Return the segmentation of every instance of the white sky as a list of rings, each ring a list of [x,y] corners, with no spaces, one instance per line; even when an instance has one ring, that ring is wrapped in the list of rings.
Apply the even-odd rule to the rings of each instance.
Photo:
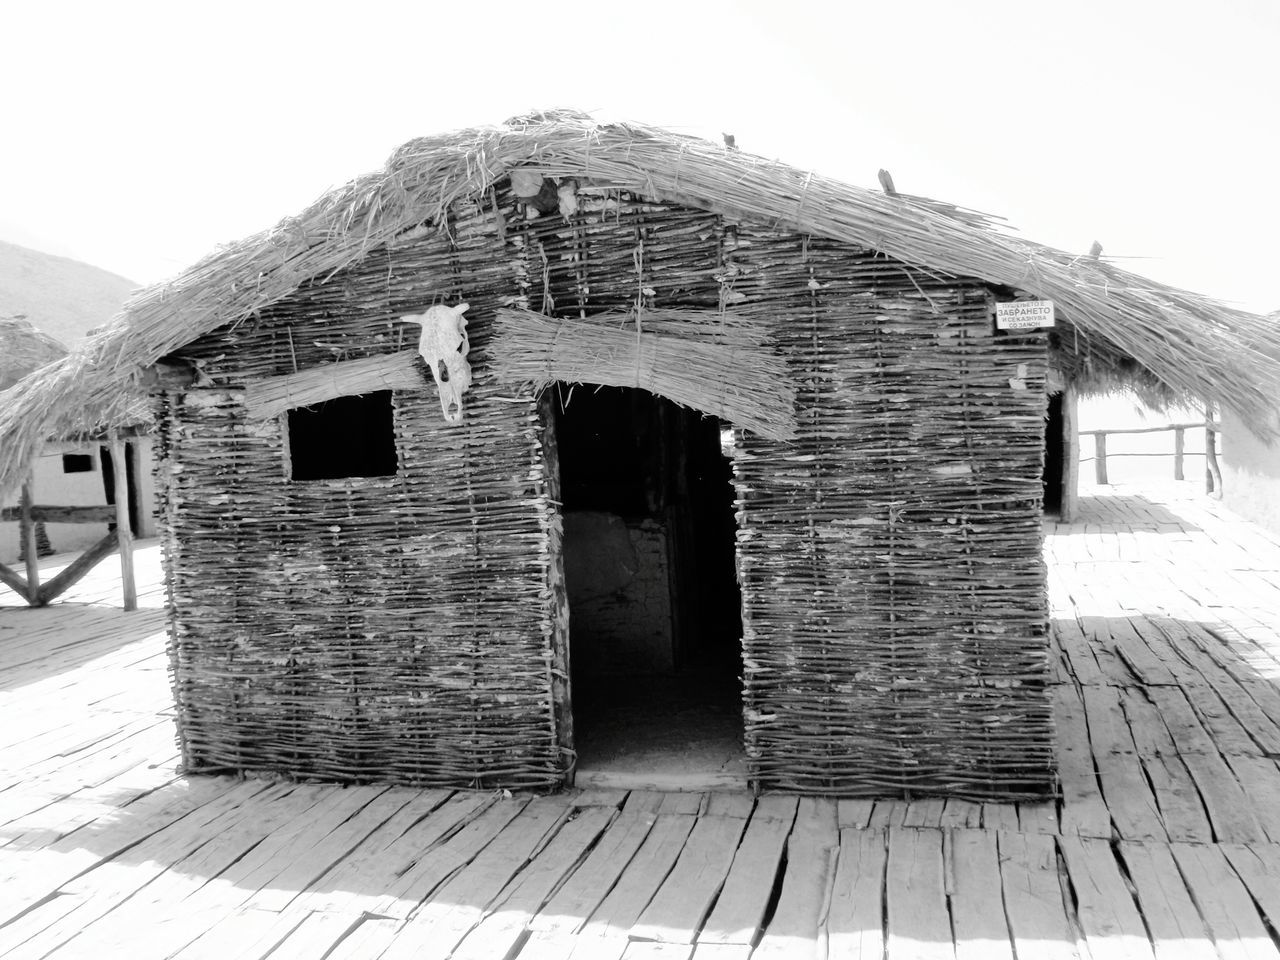
[[[890,169],[899,188],[1004,216],[1028,238],[1083,253],[1095,238],[1128,268],[1262,312],[1280,309],[1280,2],[1276,0],[877,0],[750,0],[542,3],[331,2],[69,3],[0,1],[5,41],[0,65],[0,239],[78,258],[145,283],[165,278],[214,249],[295,213],[328,188],[382,165],[395,146],[415,136],[492,123],[535,108],[572,107],[712,137],[732,131],[743,149],[873,188],[879,167]]]

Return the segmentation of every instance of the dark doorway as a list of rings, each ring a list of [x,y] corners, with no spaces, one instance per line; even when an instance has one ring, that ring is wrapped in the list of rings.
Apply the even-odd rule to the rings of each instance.
[[[125,477],[130,493],[128,514],[131,534],[137,536],[139,532],[139,493],[137,455],[133,444],[127,442],[123,445],[125,464]],[[105,501],[107,505],[114,505],[116,501],[116,464],[110,454],[110,447],[102,446],[99,450]],[[115,525],[110,523],[109,528],[115,530]]]
[[[560,386],[553,406],[560,465],[564,519],[564,557],[570,619],[570,663],[579,781],[601,784],[610,781],[668,787],[725,785],[741,779],[742,759],[740,596],[735,573],[735,525],[730,449],[724,424],[639,389]]]
[[[1045,432],[1045,451],[1043,481],[1043,511],[1048,514],[1061,514],[1065,473],[1066,438],[1064,431],[1063,393],[1051,393],[1048,398],[1048,408]]]

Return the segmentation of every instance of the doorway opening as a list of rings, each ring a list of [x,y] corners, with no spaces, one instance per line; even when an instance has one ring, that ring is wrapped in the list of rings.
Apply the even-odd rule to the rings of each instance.
[[[735,570],[736,527],[729,436],[723,423],[640,389],[559,385],[552,405],[559,458],[564,524],[564,565],[569,606],[572,701],[579,784],[687,789],[745,785],[741,688],[741,600]]]
[[[1049,394],[1045,434],[1045,452],[1043,476],[1043,510],[1045,514],[1060,515],[1063,507],[1064,487],[1067,475],[1066,463],[1067,443],[1063,406],[1063,392]]]
[[[139,510],[137,454],[133,443],[127,442],[123,444],[125,465],[125,482],[130,495],[128,512],[130,531],[134,536],[138,536],[140,531]],[[117,466],[107,446],[101,446],[99,450],[105,503],[112,506],[116,503]],[[114,530],[115,526],[113,522],[108,528]]]

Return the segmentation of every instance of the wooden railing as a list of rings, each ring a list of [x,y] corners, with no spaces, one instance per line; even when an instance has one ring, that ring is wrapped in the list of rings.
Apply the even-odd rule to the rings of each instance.
[[[1108,453],[1107,436],[1146,434],[1174,431],[1173,469],[1175,480],[1185,480],[1185,459],[1189,456],[1204,456],[1206,460],[1206,491],[1212,493],[1221,491],[1221,473],[1217,458],[1216,439],[1220,426],[1220,422],[1208,420],[1202,422],[1169,424],[1165,426],[1138,428],[1087,430],[1079,431],[1079,437],[1094,436],[1094,454],[1093,458],[1081,457],[1082,463],[1092,459],[1095,466],[1095,480],[1098,485],[1109,485],[1107,466],[1108,456],[1141,457],[1169,457],[1169,452],[1140,452]],[[1186,431],[1190,429],[1204,429],[1206,433],[1205,448],[1204,452],[1187,453],[1185,446]]]
[[[0,509],[0,520],[20,522],[26,577],[0,562],[0,582],[22,596],[30,606],[45,606],[79,580],[97,563],[119,549],[124,610],[131,611],[138,607],[132,552],[133,541],[130,525],[130,503],[137,496],[129,481],[123,441],[113,434],[107,447],[117,479],[114,505],[82,506],[39,505],[33,502],[33,488],[31,479],[22,485],[20,506]],[[63,523],[114,523],[114,528],[49,581],[41,584],[35,524],[41,521]]]

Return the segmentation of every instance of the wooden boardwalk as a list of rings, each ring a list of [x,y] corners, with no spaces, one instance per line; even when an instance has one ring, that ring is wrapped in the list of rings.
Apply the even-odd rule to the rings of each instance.
[[[0,608],[0,957],[498,958],[943,958],[1276,958],[1280,956],[1280,542],[1208,500],[1124,495],[1084,499],[1080,524],[1049,527],[1047,546],[1056,647],[1054,673],[1063,800],[1050,804],[983,804],[961,801],[839,802],[778,796],[585,791],[547,797],[375,787],[352,788],[178,776],[163,644],[162,593],[154,544],[139,551],[140,612],[122,614],[111,562],[49,611]]]

